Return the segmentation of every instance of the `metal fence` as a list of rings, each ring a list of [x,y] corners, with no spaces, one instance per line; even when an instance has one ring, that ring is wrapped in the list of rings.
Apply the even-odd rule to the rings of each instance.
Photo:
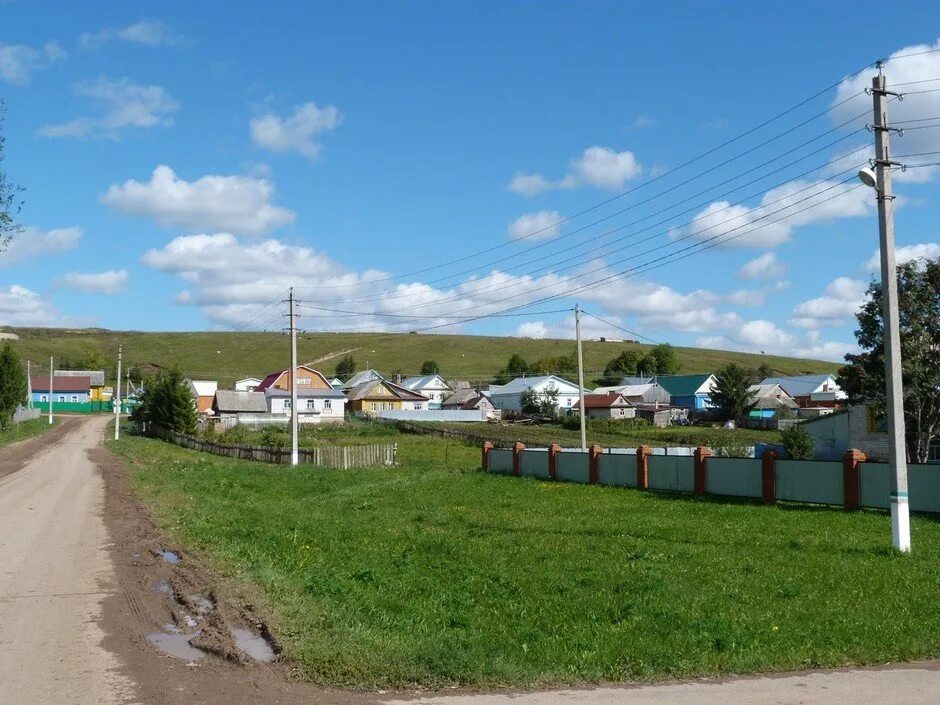
[[[299,463],[338,469],[345,469],[395,465],[397,456],[397,444],[376,444],[360,446],[321,446],[299,450]],[[291,461],[291,450],[287,448],[247,445],[222,444],[158,427],[150,427],[145,434],[190,449],[238,459],[250,460],[283,465],[289,465]]]

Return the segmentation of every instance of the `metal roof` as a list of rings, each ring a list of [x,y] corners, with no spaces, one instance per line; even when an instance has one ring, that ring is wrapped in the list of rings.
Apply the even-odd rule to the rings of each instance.
[[[829,380],[833,381],[835,389],[831,391],[839,391],[840,389],[836,383],[833,375],[826,374],[773,377],[766,378],[760,383],[763,385],[774,384],[778,384],[786,391],[793,396],[805,396],[811,394],[819,387]]]
[[[664,375],[656,377],[656,382],[661,386],[668,391],[671,396],[690,396],[699,393],[699,390],[714,376],[711,374],[695,374],[691,375]]]
[[[342,388],[348,390],[368,382],[385,379],[374,369],[368,369],[360,372],[356,373],[346,381]]]
[[[440,380],[441,384],[446,388],[450,388],[439,374],[430,374],[432,375],[414,376],[406,378],[402,383],[403,386],[412,390],[419,390],[430,385],[436,380]]]
[[[88,377],[91,386],[96,387],[104,386],[105,382],[105,372],[102,370],[54,370],[54,377]]]
[[[189,380],[190,384],[196,395],[200,397],[205,397],[214,396],[218,388],[218,381],[198,380]]]
[[[221,413],[234,412],[257,413],[268,412],[264,392],[251,392],[228,390],[217,390],[215,397],[214,408]]]
[[[579,389],[577,385],[564,379],[554,375],[545,375],[547,376],[525,377],[517,378],[502,386],[497,390],[491,392],[495,396],[501,396],[511,394],[520,394],[524,391],[548,381],[553,381],[560,392],[567,390],[571,393],[576,393]]]
[[[53,376],[52,392],[90,392],[90,380],[88,376]],[[31,379],[31,390],[34,392],[49,392],[49,376],[37,376],[33,375]]]
[[[585,409],[598,408],[631,407],[632,404],[617,393],[598,394],[588,394],[584,395]],[[574,408],[580,408],[580,399],[573,404]]]

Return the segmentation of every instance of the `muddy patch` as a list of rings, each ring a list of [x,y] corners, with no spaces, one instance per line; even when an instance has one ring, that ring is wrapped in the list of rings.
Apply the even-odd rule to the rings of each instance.
[[[193,647],[190,642],[199,636],[198,632],[191,635],[184,634],[170,625],[165,625],[172,630],[148,634],[148,641],[165,654],[188,662],[199,660],[205,656],[205,652]]]
[[[259,662],[268,663],[272,661],[276,658],[275,645],[273,641],[269,641],[263,634],[257,634],[250,629],[244,628],[233,628],[232,634],[236,647],[251,659]]]

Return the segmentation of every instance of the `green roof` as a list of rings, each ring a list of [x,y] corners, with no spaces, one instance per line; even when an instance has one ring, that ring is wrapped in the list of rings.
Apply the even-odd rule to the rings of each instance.
[[[677,397],[694,395],[705,383],[711,376],[711,374],[697,374],[693,375],[669,375],[659,376],[655,379],[660,385],[668,391],[671,396]]]

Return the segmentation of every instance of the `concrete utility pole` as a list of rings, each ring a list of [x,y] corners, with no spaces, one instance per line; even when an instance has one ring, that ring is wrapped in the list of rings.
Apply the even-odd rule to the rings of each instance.
[[[115,390],[113,397],[115,401],[114,407],[115,413],[115,417],[114,440],[119,440],[119,425],[120,417],[121,395],[120,391],[121,387],[122,352],[122,346],[119,346],[119,350],[117,366],[117,372]]]
[[[53,422],[53,376],[54,370],[53,361],[53,357],[50,357],[49,384],[49,391],[48,422],[51,426]]]
[[[580,324],[581,318],[581,312],[580,305],[576,303],[575,312],[576,334],[578,366],[579,398],[581,447],[582,451],[587,451],[586,428],[586,413],[584,397],[584,384],[583,361],[582,345]]]
[[[910,552],[911,546],[902,378],[894,224],[894,198],[892,190],[889,145],[890,128],[887,118],[887,95],[893,94],[885,89],[886,82],[879,65],[879,75],[873,78],[871,91],[874,105],[874,126],[876,154],[874,165],[875,169],[880,238],[884,350],[886,371],[886,405],[889,442],[889,461],[892,471],[890,503],[893,546],[902,552]]]
[[[291,465],[295,466],[299,464],[298,417],[298,409],[296,375],[297,369],[297,343],[296,339],[295,302],[292,286],[289,293],[290,319],[291,355],[291,437]]]
[[[32,395],[31,371],[31,361],[27,359],[27,408],[32,410],[33,406]]]

